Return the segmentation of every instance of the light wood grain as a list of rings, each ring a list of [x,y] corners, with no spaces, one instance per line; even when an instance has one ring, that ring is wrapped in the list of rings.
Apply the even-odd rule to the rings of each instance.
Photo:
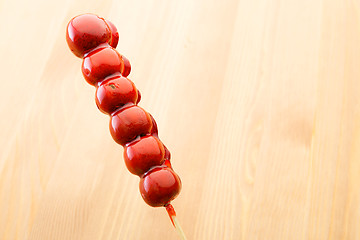
[[[189,239],[261,239],[332,239],[360,240],[360,2],[356,0],[257,0],[253,1],[231,0],[224,1],[214,0],[146,0],[120,1],[75,0],[53,1],[43,0],[0,0],[0,51],[1,55],[0,122],[0,239],[58,240],[178,239],[164,209],[147,207],[138,191],[138,179],[127,171],[122,159],[122,148],[112,140],[108,130],[108,117],[98,111],[94,102],[94,89],[84,81],[80,72],[81,60],[70,54],[65,41],[66,23],[77,14],[92,12],[111,20],[119,28],[120,36],[118,51],[130,59],[133,68],[130,77],[142,93],[141,105],[157,119],[161,139],[171,150],[173,167],[184,182],[182,192],[174,202],[178,217]]]

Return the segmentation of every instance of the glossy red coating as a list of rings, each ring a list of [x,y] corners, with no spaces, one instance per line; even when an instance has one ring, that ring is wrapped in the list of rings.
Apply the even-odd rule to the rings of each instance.
[[[151,114],[149,113],[152,123],[152,128],[150,134],[155,136],[158,137],[158,131],[157,124],[155,120]]]
[[[150,133],[152,125],[151,119],[149,115],[145,110],[138,106],[134,105],[134,106],[124,108],[117,111],[112,114],[110,121],[110,132],[114,140],[118,143],[124,146],[125,144],[130,142],[138,136],[142,136]]]
[[[85,79],[89,84],[94,85],[111,75],[117,73],[123,73],[124,69],[124,64],[120,55],[116,50],[111,47],[104,47],[106,48],[101,48],[89,53],[83,60],[82,69],[83,74]]]
[[[170,160],[165,158],[164,162],[163,162],[162,166],[170,168],[173,170],[172,167]]]
[[[109,43],[111,47],[116,48],[119,40],[119,34],[116,27],[111,21],[107,20],[105,20],[109,27],[111,31],[111,35],[112,37],[110,43]]]
[[[138,92],[133,82],[125,77],[124,77],[119,74],[106,79],[97,87],[95,96],[96,103],[98,107],[103,113],[110,114],[126,104],[131,103],[136,104],[138,96]]]
[[[124,148],[124,159],[127,167],[130,172],[136,175],[141,176],[151,168],[155,166],[159,166],[163,163],[164,159],[165,150],[163,145],[160,140],[156,137],[150,135],[139,138],[141,139],[132,142]]]
[[[122,75],[126,77],[130,74],[131,70],[131,66],[130,62],[126,57],[122,55],[122,57],[124,64],[124,70],[122,74]]]
[[[153,168],[141,177],[139,185],[140,192],[145,202],[149,205],[153,207],[158,207],[165,206],[178,195],[181,189],[181,183],[180,179],[176,173],[171,169],[167,167],[161,166],[163,167],[157,167]]]
[[[171,154],[167,147],[164,145],[165,153],[164,158],[168,160],[172,159],[171,158]]]
[[[97,16],[93,14],[84,14],[73,18],[67,25],[66,39],[69,47],[72,52],[78,57],[83,58],[84,54],[94,48],[103,43],[110,43],[111,39],[111,32],[109,27],[106,23],[104,19]]]
[[[176,217],[176,213],[172,205],[171,204],[167,204],[166,206],[165,204],[165,207],[172,223],[175,228],[177,227],[175,226],[173,218]]]
[[[138,91],[138,96],[136,104],[138,104],[140,102],[141,98],[141,94],[139,90]]]

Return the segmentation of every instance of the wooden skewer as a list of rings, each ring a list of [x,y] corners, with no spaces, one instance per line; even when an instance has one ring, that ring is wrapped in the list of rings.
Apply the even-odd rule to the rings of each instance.
[[[182,240],[187,240],[187,239],[184,232],[183,231],[176,217],[177,216],[173,216],[172,219],[174,223],[175,228],[177,231],[179,235]]]
[[[176,230],[182,240],[187,240],[187,239],[184,232],[181,227],[181,226],[178,221],[176,217],[176,214],[174,209],[172,205],[171,204],[167,204],[165,207],[170,218],[172,223]]]

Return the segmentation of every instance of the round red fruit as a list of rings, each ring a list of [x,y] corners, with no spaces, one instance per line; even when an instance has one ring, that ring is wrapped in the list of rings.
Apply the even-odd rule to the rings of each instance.
[[[125,77],[124,77],[119,74],[104,80],[96,89],[96,103],[99,109],[104,113],[110,114],[123,106],[128,103],[136,104],[138,96],[138,92],[133,82]]]
[[[93,14],[84,14],[73,18],[68,24],[67,27],[66,39],[69,47],[72,52],[78,57],[83,58],[84,54],[100,45],[104,43],[110,43],[111,39],[111,31],[109,27],[106,23],[104,19],[97,16]]]
[[[138,136],[143,136],[150,133],[152,128],[152,124],[151,119],[149,115],[145,110],[140,107],[133,105],[134,106],[124,108],[117,111],[112,114],[110,121],[110,132],[114,140],[121,145],[125,146],[124,145],[134,140]]]
[[[147,204],[153,207],[159,207],[167,205],[171,201],[178,195],[181,189],[181,183],[180,179],[176,173],[171,169],[167,167],[155,167],[141,177],[139,187],[142,197]]]
[[[151,114],[149,114],[152,122],[152,128],[150,134],[155,136],[158,137],[158,131],[157,124],[155,120]]]
[[[122,74],[122,75],[126,77],[130,74],[131,70],[131,67],[130,62],[127,58],[122,55],[122,57],[124,64],[124,70]]]
[[[163,163],[164,159],[164,155],[165,151],[163,145],[158,138],[150,135],[146,136],[140,138],[140,139],[133,142],[126,146],[124,150],[124,159],[127,167],[130,172],[136,175],[140,176],[147,172],[150,168],[155,166],[159,166]]]
[[[164,158],[168,160],[172,159],[171,158],[171,154],[167,147],[164,145],[165,153]]]
[[[83,60],[82,69],[83,74],[85,79],[89,84],[94,85],[110,75],[117,73],[122,73],[124,70],[124,64],[120,55],[116,50],[110,47],[107,47],[99,49],[89,53]]]
[[[109,27],[111,31],[111,34],[112,38],[110,44],[111,47],[116,48],[117,45],[119,40],[119,34],[117,30],[117,29],[113,23],[108,20],[105,20]]]
[[[136,104],[138,104],[140,102],[141,98],[141,94],[139,90],[137,90],[138,92],[138,96]]]

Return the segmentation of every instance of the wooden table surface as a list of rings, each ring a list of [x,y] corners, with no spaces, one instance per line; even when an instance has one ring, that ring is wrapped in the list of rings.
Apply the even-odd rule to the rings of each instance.
[[[138,178],[128,172],[123,161],[122,148],[113,141],[108,130],[108,117],[97,110],[94,100],[94,88],[86,83],[80,72],[81,61],[68,50],[65,39],[66,24],[75,15],[92,12],[110,20],[118,27],[120,34],[118,50],[133,63],[130,77],[142,93],[141,105],[157,119],[160,137],[172,152],[172,164],[184,183],[182,192],[173,203],[188,239],[239,239],[256,240],[303,239],[360,240],[360,0],[226,0],[130,0],[62,0],[0,0],[0,30],[1,76],[0,99],[0,239],[58,240],[179,239],[163,208],[151,208],[143,202],[138,189]]]

